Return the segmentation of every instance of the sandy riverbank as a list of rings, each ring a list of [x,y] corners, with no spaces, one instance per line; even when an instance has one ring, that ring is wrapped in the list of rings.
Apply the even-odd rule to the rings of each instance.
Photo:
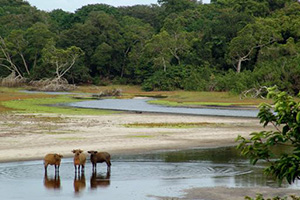
[[[221,117],[192,116],[184,115],[148,114],[124,113],[100,116],[71,116],[44,114],[31,115],[9,114],[0,114],[0,162],[11,161],[39,159],[49,152],[57,152],[62,154],[67,157],[72,155],[71,150],[75,148],[80,148],[84,150],[96,150],[107,151],[113,153],[139,153],[160,150],[167,150],[234,145],[234,141],[238,134],[246,136],[251,132],[262,129],[257,119]],[[162,123],[160,122],[171,123],[204,122],[209,124],[192,128],[177,127],[173,128],[160,127],[146,128],[125,127],[124,124],[141,123]]]

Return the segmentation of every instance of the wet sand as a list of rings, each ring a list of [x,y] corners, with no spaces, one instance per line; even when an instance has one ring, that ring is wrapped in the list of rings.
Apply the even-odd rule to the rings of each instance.
[[[282,188],[255,187],[253,188],[237,188],[217,187],[209,188],[211,187],[207,188],[196,188],[190,189],[185,191],[186,195],[182,198],[165,197],[161,197],[160,199],[165,200],[244,200],[246,196],[251,197],[249,198],[255,199],[258,194],[262,194],[265,200],[266,199],[272,199],[277,196],[282,198],[282,199],[287,196],[289,200],[292,200],[291,196],[294,195],[300,196],[300,192],[298,190]]]
[[[125,154],[140,153],[159,150],[173,150],[195,148],[202,148],[223,146],[236,145],[235,140],[239,134],[246,136],[251,132],[261,130],[258,119],[248,118],[214,117],[164,114],[147,114],[124,113],[99,116],[69,116],[53,114],[28,114],[24,115],[16,114],[0,114],[0,162],[40,159],[47,153],[60,153],[67,157],[72,156],[71,150],[75,148],[80,148],[86,151],[91,150],[107,151],[112,153]],[[194,122],[208,124],[197,127],[155,127],[151,128],[145,127],[125,127],[126,124],[139,123],[185,123]]]

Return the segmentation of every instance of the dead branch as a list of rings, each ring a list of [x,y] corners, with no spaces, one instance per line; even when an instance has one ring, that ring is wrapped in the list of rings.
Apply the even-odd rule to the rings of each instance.
[[[240,94],[240,99],[249,98],[260,98],[265,99],[266,94],[268,93],[267,88],[269,87],[265,86],[262,86],[258,88],[252,88],[248,90],[244,91]]]

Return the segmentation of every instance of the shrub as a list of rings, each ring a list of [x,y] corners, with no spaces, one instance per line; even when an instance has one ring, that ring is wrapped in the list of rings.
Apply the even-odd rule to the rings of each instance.
[[[217,74],[216,77],[216,83],[215,90],[218,91],[230,91],[238,94],[247,89],[254,87],[258,84],[254,78],[253,77],[253,73],[250,71],[244,71],[240,73],[236,73],[235,71],[231,70],[230,69],[227,73],[223,74]]]
[[[178,89],[183,89],[182,85],[183,75],[183,71],[180,66],[172,66],[174,67],[170,67],[167,71],[156,71],[153,75],[143,82],[142,87],[143,90],[148,91],[156,90],[161,91],[170,91]]]
[[[262,85],[268,86],[269,87],[274,85],[278,85],[278,89],[288,92],[289,94],[296,95],[299,93],[300,89],[300,81],[299,83],[300,75],[300,58],[288,59],[282,58],[274,61],[270,61],[262,63],[258,66],[257,66],[253,72],[254,74],[254,78]]]

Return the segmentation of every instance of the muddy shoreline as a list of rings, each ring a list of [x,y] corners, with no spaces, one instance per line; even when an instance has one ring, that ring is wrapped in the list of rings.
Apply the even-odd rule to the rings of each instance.
[[[67,157],[72,156],[71,150],[75,148],[80,148],[86,151],[91,150],[107,151],[113,154],[133,154],[165,150],[176,150],[198,148],[205,148],[236,145],[235,140],[239,134],[247,137],[250,132],[257,131],[262,129],[258,119],[252,118],[217,117],[209,116],[173,115],[170,114],[128,113],[95,116],[79,115],[40,114],[15,114],[12,113],[0,115],[0,162],[28,160],[34,160],[43,158],[47,153],[54,152],[60,153]],[[191,123],[189,122],[206,123],[207,125],[196,127],[126,127],[125,125],[136,123]]]

